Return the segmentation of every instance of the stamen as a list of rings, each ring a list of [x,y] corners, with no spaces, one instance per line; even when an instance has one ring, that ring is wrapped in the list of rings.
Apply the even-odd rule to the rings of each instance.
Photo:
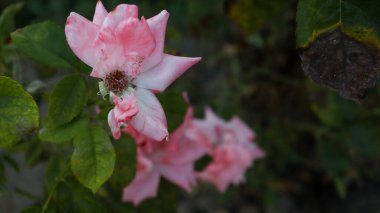
[[[109,91],[114,92],[112,93],[118,94],[122,93],[128,86],[129,82],[127,77],[123,71],[116,70],[116,71],[110,73],[106,75],[105,81],[105,85]]]

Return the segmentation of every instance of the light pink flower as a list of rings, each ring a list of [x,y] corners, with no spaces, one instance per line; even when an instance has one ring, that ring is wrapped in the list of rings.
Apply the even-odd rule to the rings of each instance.
[[[166,118],[161,105],[153,93],[163,91],[177,78],[193,65],[200,61],[200,58],[177,57],[163,53],[166,27],[169,16],[168,11],[163,11],[159,14],[147,20],[143,17],[139,20],[137,6],[125,4],[118,5],[114,10],[108,13],[102,3],[98,1],[92,22],[73,12],[69,16],[66,23],[65,31],[67,40],[74,53],[85,63],[93,68],[91,76],[102,79],[105,88],[120,99],[116,104],[116,108],[109,116],[109,121],[114,137],[120,135],[119,127],[125,124],[124,117],[128,117],[128,124],[144,135],[155,140],[160,141],[168,136]],[[129,89],[134,89],[137,102],[137,111],[135,115],[128,116],[136,110],[129,110],[135,99],[124,101],[124,92]],[[117,109],[121,109],[121,113],[117,113]]]
[[[194,162],[202,156],[208,151],[200,142],[192,141],[192,138],[188,137],[187,131],[191,129],[194,132],[198,131],[192,123],[192,109],[189,107],[184,123],[171,134],[168,142],[162,143],[158,143],[141,135],[131,127],[123,129],[133,136],[138,145],[138,155],[137,159],[138,163],[136,175],[133,181],[124,189],[123,196],[123,201],[127,202],[132,201],[136,205],[148,198],[156,196],[161,176],[183,188],[187,191],[191,191],[191,186],[195,184],[194,167]]]
[[[238,184],[245,181],[244,173],[251,166],[254,160],[264,157],[264,153],[254,142],[255,135],[239,118],[235,117],[229,122],[224,121],[215,115],[210,109],[206,109],[206,116],[205,120],[197,120],[193,122],[206,136],[208,141],[212,144],[209,152],[213,159],[211,163],[201,172],[196,174],[199,179],[213,183],[222,193],[226,190],[229,184]]]

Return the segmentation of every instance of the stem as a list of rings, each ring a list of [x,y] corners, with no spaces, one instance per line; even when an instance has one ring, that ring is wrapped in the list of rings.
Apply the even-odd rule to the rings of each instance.
[[[48,197],[43,206],[41,213],[45,213],[45,212],[47,209],[50,203],[52,197],[55,192],[58,185],[61,181],[64,181],[64,179],[66,176],[67,175],[69,166],[67,166],[64,171],[62,175],[61,176],[61,177],[56,178],[56,181],[51,191],[50,192]]]

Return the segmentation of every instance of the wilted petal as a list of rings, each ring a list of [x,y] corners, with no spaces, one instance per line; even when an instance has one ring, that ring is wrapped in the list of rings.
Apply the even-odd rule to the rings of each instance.
[[[165,10],[159,14],[147,20],[147,22],[155,40],[156,44],[154,51],[143,61],[142,68],[142,72],[149,70],[151,68],[156,65],[160,63],[164,55],[163,51],[164,51],[165,36],[167,23],[169,17],[169,13]]]
[[[153,93],[148,90],[142,88],[138,88],[136,94],[138,99],[138,103],[139,111],[132,119],[130,123],[136,130],[147,137],[157,141],[161,141],[168,137],[166,118],[162,107],[158,100]]]
[[[96,53],[98,48],[94,45],[94,41],[99,31],[99,27],[95,24],[76,13],[72,12],[68,18],[66,22],[65,30],[66,38],[70,47],[78,58],[88,65],[94,67],[97,62]]]
[[[101,26],[104,20],[108,14],[108,13],[101,1],[99,0],[97,3],[94,16],[93,19],[93,23],[97,24],[97,25]]]
[[[164,90],[175,80],[180,76],[193,65],[202,60],[199,57],[195,58],[181,57],[165,54],[160,64],[147,71],[143,72],[134,80],[134,84],[140,87],[160,92]]]
[[[160,177],[158,172],[151,171],[149,172],[137,172],[137,173],[134,179],[123,191],[123,198],[122,198],[124,202],[132,202],[136,206],[142,202],[144,200],[148,198],[155,197],[157,193]]]
[[[121,135],[120,127],[119,123],[116,118],[114,112],[114,110],[111,110],[108,115],[108,123],[110,127],[112,134],[115,139],[119,139]]]

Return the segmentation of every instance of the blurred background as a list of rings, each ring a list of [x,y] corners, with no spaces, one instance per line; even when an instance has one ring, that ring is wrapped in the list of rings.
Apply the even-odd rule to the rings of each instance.
[[[380,212],[380,120],[379,87],[373,89],[361,105],[340,97],[333,92],[317,85],[307,78],[302,71],[295,42],[297,0],[150,0],[128,1],[102,0],[108,11],[121,3],[138,4],[140,16],[151,17],[165,9],[170,13],[166,39],[166,53],[187,56],[202,56],[203,60],[175,82],[169,89],[175,91],[188,91],[191,101],[195,107],[197,117],[202,117],[204,106],[210,106],[223,118],[228,119],[233,115],[238,115],[256,131],[258,144],[266,153],[266,159],[258,160],[246,175],[246,183],[238,187],[230,187],[227,193],[221,195],[212,185],[202,184],[190,194],[181,191],[176,210],[181,213],[276,213],[353,212]],[[28,205],[44,201],[48,196],[44,188],[44,178],[50,174],[46,169],[48,155],[45,146],[35,142],[21,144],[9,150],[2,150],[0,212],[18,212]],[[64,71],[44,67],[18,53],[11,44],[1,49],[2,65],[12,71],[12,75],[33,94],[41,109],[41,116],[46,115],[46,105],[43,101]],[[45,20],[51,20],[63,27],[69,12],[74,11],[91,20],[97,1],[53,0],[26,0],[21,10],[15,17],[15,26],[19,28]],[[89,206],[97,202],[115,206],[111,212],[119,212],[117,204],[104,200],[101,191],[98,197],[83,191],[77,199],[85,199]],[[15,0],[0,0],[0,12]],[[115,202],[120,200],[115,192]]]

